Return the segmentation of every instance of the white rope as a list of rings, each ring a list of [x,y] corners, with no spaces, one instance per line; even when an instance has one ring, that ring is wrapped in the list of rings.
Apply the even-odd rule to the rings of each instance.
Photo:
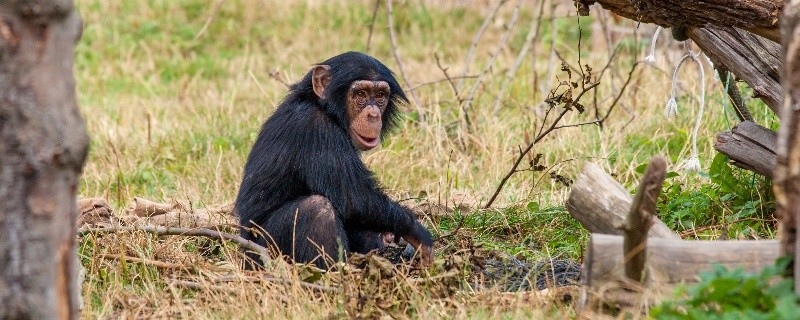
[[[645,57],[644,61],[650,65],[654,65],[656,60],[655,55],[655,48],[658,38],[659,35],[663,27],[659,26],[658,26],[651,40],[649,54]]]
[[[703,63],[698,59],[700,52],[693,52],[686,47],[688,52],[683,56],[673,72],[672,79],[671,93],[665,107],[664,113],[667,118],[673,118],[678,112],[676,97],[677,85],[678,76],[680,69],[687,60],[691,60],[698,65],[700,77],[700,93],[698,97],[699,107],[694,127],[691,134],[691,157],[683,162],[680,167],[687,171],[693,172],[697,172],[701,170],[697,145],[697,137],[702,120],[705,104],[705,79]]]
[[[697,172],[701,170],[701,166],[699,160],[699,154],[697,146],[697,137],[702,120],[705,102],[704,100],[705,96],[705,84],[704,67],[698,58],[699,54],[691,53],[691,52],[687,55],[698,65],[700,76],[700,85],[699,108],[694,127],[692,131],[691,142],[692,144],[691,157],[683,163],[683,167],[686,171]]]
[[[678,113],[676,97],[678,74],[680,69],[686,60],[690,59],[690,53],[688,53],[682,57],[678,65],[674,69],[672,77],[670,97],[666,103],[664,114],[668,119],[674,118]]]

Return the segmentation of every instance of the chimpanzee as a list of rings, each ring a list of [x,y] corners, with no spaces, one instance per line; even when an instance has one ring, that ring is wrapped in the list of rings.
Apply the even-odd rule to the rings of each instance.
[[[292,85],[288,94],[272,116],[264,123],[248,158],[235,206],[240,222],[242,236],[266,247],[274,249],[300,263],[313,263],[322,268],[339,259],[340,247],[346,257],[351,252],[365,253],[375,249],[382,250],[391,235],[403,238],[415,247],[424,266],[431,262],[432,236],[411,211],[392,200],[381,190],[372,174],[361,160],[359,152],[373,149],[394,126],[398,116],[397,105],[409,101],[390,70],[378,60],[363,53],[347,52],[329,59],[313,67],[300,82]]]

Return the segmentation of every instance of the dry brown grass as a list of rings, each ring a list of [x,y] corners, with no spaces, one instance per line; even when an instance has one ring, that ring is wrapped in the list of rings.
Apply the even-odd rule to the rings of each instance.
[[[297,80],[315,63],[346,50],[365,50],[373,1],[225,1],[205,33],[194,39],[213,11],[213,1],[99,1],[79,2],[86,27],[77,51],[76,72],[80,102],[93,143],[82,181],[81,195],[105,197],[119,210],[136,196],[166,201],[178,199],[199,207],[233,201],[248,151],[261,123],[270,115],[287,91],[283,83]],[[374,279],[352,269],[328,274],[318,284],[335,288],[347,283],[342,293],[319,293],[297,285],[304,271],[277,261],[266,272],[289,282],[250,281],[262,275],[239,270],[235,247],[210,245],[197,239],[174,237],[160,239],[140,234],[118,234],[84,238],[80,256],[88,271],[84,291],[84,318],[337,318],[342,317],[455,318],[559,318],[576,316],[571,305],[530,293],[506,293],[464,290],[463,278],[431,284],[398,270],[386,270]],[[524,0],[518,24],[475,97],[470,117],[475,121],[472,132],[460,124],[458,100],[447,82],[421,85],[444,77],[433,56],[438,55],[450,75],[460,75],[472,39],[495,1],[447,2],[430,0],[394,4],[398,50],[412,86],[422,85],[416,91],[426,115],[424,125],[408,119],[380,149],[364,155],[364,160],[393,197],[445,202],[457,193],[486,202],[543,115],[542,103],[550,87],[565,76],[556,67],[553,78],[546,78],[552,62],[549,37],[556,36],[556,49],[573,65],[578,65],[577,55],[597,72],[607,63],[609,48],[589,47],[586,35],[578,52],[577,17],[563,4],[541,21],[544,29],[532,55],[523,63],[503,97],[503,107],[496,116],[492,106],[508,69],[513,64],[537,5]],[[669,122],[661,111],[669,93],[668,73],[679,57],[681,46],[664,39],[657,68],[642,66],[603,128],[588,126],[558,130],[533,149],[554,172],[573,178],[585,161],[596,161],[630,186],[637,177],[635,168],[655,154],[667,155],[673,171],[680,160],[687,159],[695,102],[682,98],[680,116]],[[539,172],[519,172],[507,183],[495,207],[512,208],[535,201],[541,208],[562,206],[569,188]],[[605,110],[622,85],[631,62],[644,57],[642,36],[627,35],[618,39],[625,44],[611,70],[603,77],[596,96],[587,96],[583,104]],[[530,234],[546,247],[555,234],[548,234],[562,222],[519,223],[503,209],[484,214],[500,217],[496,228],[512,241]],[[478,44],[470,75],[482,71],[506,29],[515,1],[508,1]],[[712,133],[727,128],[715,83],[704,123],[700,133],[701,162],[706,168],[711,160]],[[397,71],[386,26],[385,12],[381,6],[372,38],[372,54]],[[461,246],[440,247],[434,275],[447,272],[446,263]],[[697,88],[696,70],[688,67],[682,74],[684,88]],[[639,34],[649,34],[653,28],[625,22],[621,27]],[[592,120],[590,115],[568,114],[564,124]],[[180,287],[175,279],[200,283],[200,289]],[[426,220],[433,229],[446,229],[439,217]],[[220,277],[251,279],[211,283]],[[147,260],[166,262],[160,268]],[[468,79],[461,94],[475,81]],[[481,237],[474,229],[464,233]],[[576,234],[579,230],[554,231]],[[140,261],[113,258],[132,257]]]

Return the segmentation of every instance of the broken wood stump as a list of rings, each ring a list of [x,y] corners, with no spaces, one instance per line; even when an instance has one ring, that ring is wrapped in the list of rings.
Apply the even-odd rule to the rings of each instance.
[[[647,235],[657,214],[657,203],[666,175],[666,160],[659,155],[650,160],[633,201],[630,211],[622,227],[624,235],[623,245],[625,261],[624,265],[626,278],[638,282],[644,282],[646,277],[645,268],[647,252]]]

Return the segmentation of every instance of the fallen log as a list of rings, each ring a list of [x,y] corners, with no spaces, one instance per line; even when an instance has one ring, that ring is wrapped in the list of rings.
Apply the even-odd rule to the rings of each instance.
[[[767,177],[772,177],[774,167],[776,159],[776,152],[777,134],[770,130],[754,123],[750,121],[744,121],[733,127],[731,131],[719,133],[716,138],[715,149],[729,157],[732,164],[738,167],[758,173]]]
[[[623,186],[594,163],[587,163],[583,170],[574,183],[573,188],[566,203],[566,208],[572,217],[579,221],[584,228],[594,233],[622,235],[623,231],[619,228],[623,224],[626,215],[631,209],[633,198]],[[648,233],[648,237],[653,237],[671,239],[680,239],[680,237],[657,217],[653,217],[653,224]],[[620,251],[622,246],[620,243]]]
[[[772,265],[779,256],[779,246],[777,240],[691,241],[651,238],[647,242],[647,256],[645,266],[647,276],[645,285],[649,287],[670,286],[680,283],[697,283],[700,272],[711,269],[713,265],[717,264],[730,268],[741,267],[748,272],[758,272],[768,265]],[[600,288],[625,280],[624,267],[623,237],[613,235],[591,234],[584,258],[582,282],[592,288]]]

